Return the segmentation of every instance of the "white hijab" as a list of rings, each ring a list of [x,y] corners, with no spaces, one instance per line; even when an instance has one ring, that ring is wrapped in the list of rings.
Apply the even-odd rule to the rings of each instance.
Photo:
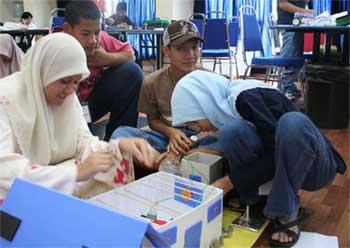
[[[2,78],[20,70],[20,67],[22,59],[24,55],[24,54],[21,49],[17,46],[15,41],[11,35],[7,34],[0,34],[0,55],[5,56],[3,57],[0,56],[0,78]]]
[[[89,74],[85,53],[79,42],[69,35],[62,33],[54,33],[46,36],[40,39],[26,54],[22,64],[21,71],[0,80],[0,94],[9,100],[7,105],[9,118],[14,134],[17,139],[19,147],[23,155],[30,159],[33,164],[37,163],[42,165],[55,164],[73,157],[77,150],[78,128],[80,124],[81,109],[79,103],[75,94],[69,95],[61,106],[53,107],[47,104],[44,94],[44,87],[59,79],[70,76],[82,74],[82,79],[86,78]]]

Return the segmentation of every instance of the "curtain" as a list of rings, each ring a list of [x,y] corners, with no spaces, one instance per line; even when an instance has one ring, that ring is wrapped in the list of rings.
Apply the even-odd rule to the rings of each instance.
[[[134,24],[137,27],[141,27],[143,23],[143,21],[148,20],[154,20],[155,18],[156,9],[155,4],[155,0],[121,0],[118,2],[126,2],[127,4],[127,14],[130,19]],[[137,35],[129,35],[128,37],[128,41],[138,52],[140,48],[139,45],[139,36]],[[148,54],[152,52],[151,48],[147,51],[143,52],[143,54]],[[152,57],[155,57],[155,54],[151,54]],[[145,59],[143,58],[138,58],[141,59]]]
[[[155,0],[123,0],[119,2],[126,2],[128,7],[127,8],[128,17],[129,17],[137,27],[141,27],[144,20],[151,20],[155,19],[155,10],[156,12],[155,4]]]
[[[231,0],[206,0],[205,7],[206,12],[209,11],[222,11],[226,13],[226,17],[229,19],[233,16],[234,6],[233,1]],[[208,17],[211,18],[222,18],[222,16],[220,15],[212,14]]]
[[[315,15],[318,15],[326,11],[329,11],[327,12],[331,13],[332,1],[330,0],[311,0],[312,8],[315,12]]]

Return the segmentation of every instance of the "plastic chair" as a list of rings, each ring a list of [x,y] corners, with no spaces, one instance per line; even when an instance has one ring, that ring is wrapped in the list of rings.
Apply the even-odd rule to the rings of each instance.
[[[237,16],[233,16],[231,19],[231,20],[228,27],[229,30],[230,44],[231,55],[234,61],[231,63],[233,63],[235,64],[236,74],[237,79],[239,76],[237,58],[238,47],[239,31],[239,19]]]
[[[219,61],[220,67],[220,74],[222,74],[221,60],[226,59],[224,60],[229,60],[229,75],[231,78],[232,72],[232,59],[230,47],[230,40],[228,26],[228,21],[226,17],[226,13],[221,11],[208,11],[206,14],[205,24],[203,32],[204,34],[204,43],[202,48],[201,57],[201,62],[202,64],[204,59],[214,59],[213,68],[214,72],[215,70],[217,61]],[[208,18],[212,14],[223,15],[223,18]]]
[[[273,56],[265,57],[262,44],[259,25],[256,16],[256,10],[251,6],[247,6],[245,5],[240,7],[241,34],[242,44],[243,60],[246,66],[246,69],[243,78],[255,78],[263,80],[266,82],[278,82],[279,89],[281,88],[282,76],[281,72],[284,67],[302,67],[304,63],[304,57],[289,57]],[[248,72],[250,72],[252,68],[256,68],[265,69],[265,77],[256,77],[248,76]],[[252,59],[251,63],[248,63],[247,58],[247,52],[254,52],[254,55]],[[255,56],[258,51],[262,56],[258,57]]]
[[[56,8],[51,11],[51,16],[49,28],[49,33],[62,32],[63,30],[64,17],[56,16],[54,16],[58,14],[58,11],[60,11],[64,12],[66,10],[63,8]]]
[[[192,13],[188,18],[188,20],[195,24],[198,30],[198,31],[202,38],[204,38],[204,31],[206,16],[204,14],[200,13]]]

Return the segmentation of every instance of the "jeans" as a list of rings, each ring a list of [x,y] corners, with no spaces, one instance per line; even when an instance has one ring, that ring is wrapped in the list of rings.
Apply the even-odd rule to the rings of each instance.
[[[321,134],[308,117],[299,112],[288,112],[283,114],[276,124],[275,139],[275,146],[273,150],[265,148],[264,144],[258,134],[255,126],[244,120],[233,120],[226,124],[221,128],[218,142],[222,152],[224,153],[228,160],[230,168],[230,177],[234,186],[240,194],[245,204],[254,204],[258,198],[257,194],[259,186],[273,178],[272,189],[268,197],[266,205],[264,209],[264,214],[269,218],[289,218],[295,215],[299,205],[300,201],[298,194],[299,189],[307,190],[311,191],[320,189],[330,183],[336,175],[339,164],[339,160],[335,159],[335,153],[330,142]]]
[[[283,30],[282,33],[282,47],[280,53],[281,57],[303,57],[304,43],[304,37],[302,32],[287,32]],[[298,73],[300,72],[301,68],[290,67],[288,68],[284,68],[282,72],[282,89],[284,93],[290,93],[297,90],[294,84],[298,77]]]
[[[137,128],[122,126],[115,130],[110,138],[113,139],[124,137],[137,137],[142,138],[148,141],[150,145],[160,153],[166,152],[169,141],[168,137],[164,134],[160,132],[153,130],[142,130]],[[203,148],[215,150],[218,150],[217,137],[216,135],[208,135],[199,139],[193,143],[192,148]],[[186,128],[178,128],[188,137],[196,134],[196,132]]]
[[[117,127],[125,125],[128,126],[136,127],[138,115],[137,107],[140,90],[143,78],[144,78],[143,72],[137,64],[133,62],[125,62],[110,68],[105,71],[93,90],[88,100],[92,122],[94,122],[109,112],[111,113],[106,129],[105,140],[108,140],[112,133]],[[93,126],[90,130],[94,130]]]

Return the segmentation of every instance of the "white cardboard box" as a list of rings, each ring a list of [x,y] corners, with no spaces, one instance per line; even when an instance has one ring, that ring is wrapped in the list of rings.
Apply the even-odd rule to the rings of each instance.
[[[187,157],[184,157],[181,161],[181,176],[188,178],[192,178],[194,180],[205,183],[209,184],[220,178],[224,177],[224,160],[221,156],[205,153],[200,152],[196,152]]]
[[[171,247],[208,247],[212,241],[219,238],[221,234],[222,224],[222,190],[214,187],[185,178],[162,172],[158,172],[90,199],[90,201],[133,217],[149,221]],[[151,209],[157,214],[157,221],[153,221],[146,217]],[[149,241],[155,246],[151,237],[148,237]]]

